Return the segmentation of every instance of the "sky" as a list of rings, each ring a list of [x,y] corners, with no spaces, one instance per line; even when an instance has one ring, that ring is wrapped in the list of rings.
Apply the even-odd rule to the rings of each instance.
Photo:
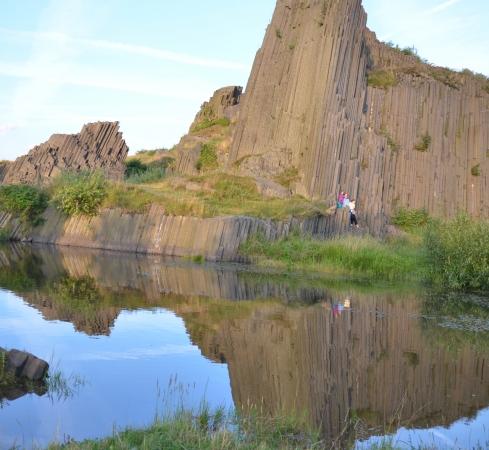
[[[261,45],[276,4],[276,0],[178,0],[0,0],[0,159],[12,160],[27,153],[32,147],[46,141],[54,133],[78,133],[86,122],[117,120],[132,154],[139,150],[174,146],[187,131],[202,103],[210,98],[215,90],[228,85],[246,86],[256,52]],[[391,41],[401,46],[415,46],[420,56],[437,65],[458,69],[467,68],[489,75],[489,0],[362,0],[368,15],[368,25],[380,40]]]

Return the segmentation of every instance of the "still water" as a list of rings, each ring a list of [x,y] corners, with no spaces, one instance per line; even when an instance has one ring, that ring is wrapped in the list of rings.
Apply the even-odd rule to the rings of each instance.
[[[242,265],[194,264],[180,260],[123,253],[48,247],[13,246],[0,248],[0,347],[26,350],[48,361],[69,380],[70,390],[55,393],[0,393],[0,447],[46,445],[49,441],[101,437],[121,428],[149,424],[156,416],[181,401],[192,407],[205,397],[212,406],[257,406],[272,414],[277,407],[306,411],[312,424],[321,426],[325,438],[333,439],[339,435],[363,445],[390,435],[395,445],[409,447],[415,444],[470,447],[489,442],[489,297],[451,294],[436,295],[416,286],[393,287],[366,285],[347,280],[321,280],[266,274]]]

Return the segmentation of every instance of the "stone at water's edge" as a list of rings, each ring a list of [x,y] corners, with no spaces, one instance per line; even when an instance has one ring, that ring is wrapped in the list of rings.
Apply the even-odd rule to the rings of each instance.
[[[30,380],[37,381],[43,379],[50,365],[45,361],[40,359],[29,353],[13,349],[7,352],[0,348],[0,353],[5,353],[5,363],[4,372],[19,378],[27,378]]]
[[[99,169],[104,169],[107,174],[113,178],[121,178],[126,170],[125,162],[129,149],[122,137],[118,122],[98,122],[85,125],[80,133],[72,135],[53,134],[48,141],[33,148],[27,155],[19,157],[13,163],[0,166],[0,184],[34,184],[57,175],[61,170],[73,170],[78,171],[86,169],[92,170]]]

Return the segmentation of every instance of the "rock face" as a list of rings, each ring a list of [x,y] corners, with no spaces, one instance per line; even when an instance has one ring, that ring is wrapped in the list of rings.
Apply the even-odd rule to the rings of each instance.
[[[177,155],[176,164],[173,170],[176,173],[184,173],[194,175],[198,175],[199,171],[196,167],[196,163],[201,151],[201,145],[216,137],[224,140],[224,147],[222,148],[224,155],[221,155],[222,165],[227,161],[229,145],[232,140],[235,128],[234,122],[237,120],[242,103],[242,87],[238,86],[229,86],[216,91],[208,102],[203,103],[201,109],[197,114],[189,129],[189,133],[182,138],[177,147]],[[201,131],[196,128],[203,124],[211,123],[217,119],[226,119],[230,123],[221,130],[213,134],[211,127],[203,127]]]
[[[60,211],[50,207],[42,214],[46,222],[34,229],[29,237],[31,242],[58,245],[173,256],[203,256],[206,260],[213,261],[247,262],[246,258],[239,254],[239,246],[250,237],[262,231],[266,239],[273,240],[287,236],[295,229],[304,234],[323,237],[349,230],[348,213],[345,208],[333,214],[312,217],[301,221],[291,216],[288,221],[274,222],[270,219],[265,220],[244,216],[236,216],[201,219],[196,217],[168,216],[163,205],[153,205],[147,214],[125,214],[120,208],[103,210],[97,217],[76,216],[68,217]],[[10,240],[20,240],[26,238],[24,226],[10,214],[0,212],[0,229],[10,230]]]
[[[414,56],[407,55],[380,42],[366,26],[367,17],[360,0],[346,0],[339,2],[316,0],[278,0],[275,12],[253,66],[227,163],[228,170],[240,162],[241,169],[250,172],[246,160],[262,168],[268,160],[277,162],[256,175],[271,178],[290,168],[298,169],[300,180],[292,188],[293,192],[311,198],[324,199],[343,190],[356,199],[359,217],[368,224],[373,234],[384,235],[393,211],[398,205],[416,209],[426,206],[431,214],[440,209],[449,216],[464,206],[473,217],[489,214],[489,94],[486,86],[469,73],[461,74],[423,64]],[[374,75],[382,72],[393,79],[392,85],[375,87]]]
[[[121,177],[125,170],[125,160],[129,150],[119,131],[119,122],[98,122],[85,125],[80,133],[73,135],[54,134],[47,142],[33,148],[27,155],[17,158],[15,162],[6,166],[3,171],[0,165],[0,181],[4,184],[33,184],[54,176],[62,170],[67,169],[79,170],[104,168],[109,175],[115,178]]]

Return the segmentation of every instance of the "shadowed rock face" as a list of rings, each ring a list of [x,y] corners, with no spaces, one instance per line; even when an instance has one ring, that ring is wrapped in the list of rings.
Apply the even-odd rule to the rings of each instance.
[[[15,162],[8,165],[4,168],[0,167],[0,181],[4,184],[32,184],[54,176],[64,169],[78,170],[103,168],[111,177],[118,178],[124,174],[125,168],[125,160],[129,150],[119,131],[119,122],[98,122],[85,125],[80,133],[72,135],[55,134],[46,142],[33,148],[27,155],[17,158]]]
[[[259,176],[272,177],[290,168],[297,168],[301,179],[293,188],[293,192],[312,198],[326,199],[337,195],[341,188],[357,201],[358,215],[374,235],[383,235],[395,206],[420,208],[426,206],[432,214],[440,208],[449,216],[465,205],[472,217],[489,213],[488,181],[489,165],[489,93],[470,75],[450,74],[442,69],[420,64],[415,56],[407,56],[379,42],[366,25],[367,16],[359,0],[327,1],[279,0],[261,48],[257,54],[246,90],[227,165],[229,169],[239,160],[242,171],[252,171],[257,167],[269,167],[269,173],[260,172]],[[389,71],[396,84],[385,89],[367,86],[367,73]],[[478,165],[482,176],[473,175],[472,168]],[[423,149],[423,136],[429,136],[430,144]]]

